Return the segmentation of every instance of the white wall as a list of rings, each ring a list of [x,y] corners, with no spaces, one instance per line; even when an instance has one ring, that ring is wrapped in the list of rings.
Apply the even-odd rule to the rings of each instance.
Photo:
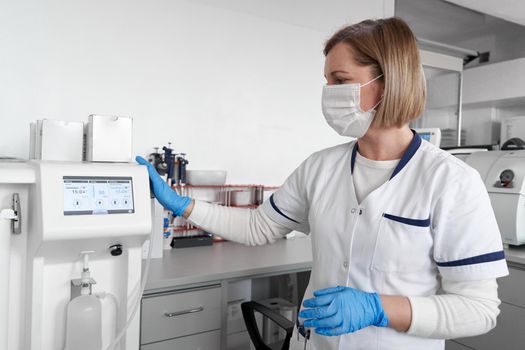
[[[91,113],[125,115],[134,117],[134,149],[137,154],[148,154],[154,147],[172,141],[176,150],[188,153],[191,169],[228,169],[230,182],[280,184],[303,159],[316,150],[345,141],[337,136],[325,123],[320,110],[320,93],[324,83],[322,47],[331,32],[298,24],[296,19],[287,24],[282,13],[275,19],[268,15],[258,16],[246,3],[252,3],[255,9],[266,3],[279,9],[279,1],[246,0],[242,12],[210,5],[205,1],[162,0],[150,1],[69,0],[59,1],[17,0],[0,4],[0,119],[0,155],[28,157],[29,122],[42,118],[85,121]],[[309,0],[307,13],[312,19],[334,15],[334,28],[341,26],[342,2],[347,7],[349,21],[393,14],[393,0],[355,1],[336,0],[337,6],[330,6],[331,2],[317,2],[318,11],[311,10],[315,3]],[[294,8],[287,5],[282,8],[295,18]],[[310,23],[303,13],[302,23]]]

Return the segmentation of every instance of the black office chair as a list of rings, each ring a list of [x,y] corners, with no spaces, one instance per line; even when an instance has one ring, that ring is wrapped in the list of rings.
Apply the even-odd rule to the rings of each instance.
[[[241,304],[242,313],[248,333],[252,342],[257,350],[278,350],[275,344],[271,345],[264,343],[257,326],[256,320],[254,315],[255,311],[260,312],[263,316],[267,317],[278,325],[278,326],[286,331],[286,337],[279,350],[288,350],[290,346],[290,341],[295,324],[290,320],[286,318],[277,312],[261,304],[254,301],[249,301]]]

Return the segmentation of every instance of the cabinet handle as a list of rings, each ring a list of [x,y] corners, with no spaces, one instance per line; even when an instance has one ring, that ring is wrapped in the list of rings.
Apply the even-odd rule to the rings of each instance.
[[[191,309],[179,311],[177,312],[169,312],[164,313],[164,316],[169,318],[187,314],[195,313],[200,312],[204,310],[204,307],[200,306],[199,307]]]

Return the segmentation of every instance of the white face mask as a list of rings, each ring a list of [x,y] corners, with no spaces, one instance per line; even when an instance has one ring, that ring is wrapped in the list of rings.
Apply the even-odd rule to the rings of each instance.
[[[382,77],[382,74],[362,85],[357,83],[334,85],[324,85],[322,95],[322,111],[328,124],[340,135],[357,138],[364,136],[372,122],[375,112],[375,108],[379,105],[380,101],[368,111],[363,111],[360,106],[360,89],[365,86]]]

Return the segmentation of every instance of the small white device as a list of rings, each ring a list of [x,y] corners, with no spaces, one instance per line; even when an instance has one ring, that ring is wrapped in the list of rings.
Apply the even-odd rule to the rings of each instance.
[[[437,147],[440,147],[441,139],[441,132],[440,128],[415,128],[414,131],[423,139],[431,143]]]
[[[84,124],[80,122],[44,119],[30,124],[30,159],[65,161],[76,161],[78,162],[83,160],[83,150]]]
[[[128,162],[132,161],[132,117],[116,116],[90,115],[87,127],[86,144],[86,160],[100,162]]]
[[[479,152],[473,153],[466,157],[465,162],[477,170],[481,175],[487,189],[502,237],[504,243],[512,245],[521,245],[525,244],[525,150],[518,150],[516,151],[497,151]]]

